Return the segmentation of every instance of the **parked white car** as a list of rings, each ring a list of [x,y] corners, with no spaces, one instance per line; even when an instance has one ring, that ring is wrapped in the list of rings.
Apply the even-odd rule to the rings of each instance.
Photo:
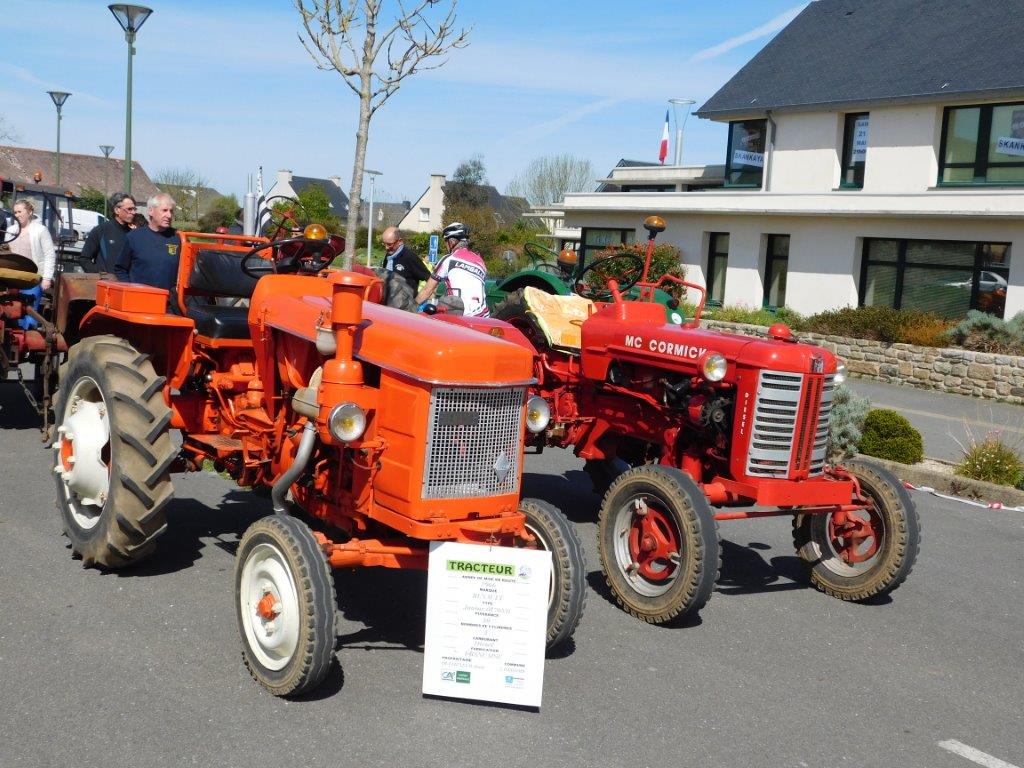
[[[979,287],[979,293],[991,293],[998,290],[1006,290],[1008,285],[1006,278],[999,274],[988,270],[980,272]],[[951,287],[956,287],[968,289],[972,288],[972,281],[958,281],[945,284]]]
[[[93,228],[106,221],[106,217],[99,213],[89,210],[74,208],[72,210],[72,228],[75,237],[75,241],[73,245],[68,246],[68,250],[79,251],[83,248],[85,240]]]

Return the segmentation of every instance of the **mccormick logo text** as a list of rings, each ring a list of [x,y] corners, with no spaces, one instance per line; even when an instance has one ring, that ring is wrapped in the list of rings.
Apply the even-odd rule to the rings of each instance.
[[[624,336],[624,346],[636,349],[646,349],[655,353],[672,355],[677,357],[695,360],[699,358],[707,352],[707,348],[688,345],[657,339],[645,340],[642,336],[628,335]]]
[[[515,576],[515,569],[513,565],[452,560],[445,561],[447,570],[464,573],[475,573],[506,576]]]

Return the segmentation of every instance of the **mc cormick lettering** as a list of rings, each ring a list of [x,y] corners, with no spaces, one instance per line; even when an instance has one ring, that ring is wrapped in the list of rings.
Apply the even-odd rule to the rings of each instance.
[[[627,334],[624,338],[624,346],[636,349],[646,349],[652,352],[695,360],[699,358],[708,351],[706,347],[697,347],[666,339],[655,338],[645,341],[643,337]]]

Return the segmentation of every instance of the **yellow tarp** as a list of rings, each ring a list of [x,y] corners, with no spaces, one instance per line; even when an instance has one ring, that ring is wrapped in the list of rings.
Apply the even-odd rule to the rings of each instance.
[[[581,324],[591,315],[593,304],[591,300],[575,295],[565,296],[553,295],[533,287],[526,287],[524,291],[524,297],[530,312],[535,318],[550,346],[579,349],[581,345]]]

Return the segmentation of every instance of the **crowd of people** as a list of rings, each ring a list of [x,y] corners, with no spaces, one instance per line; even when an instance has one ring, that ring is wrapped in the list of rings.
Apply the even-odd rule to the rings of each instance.
[[[92,229],[84,244],[79,261],[85,271],[112,274],[120,281],[139,283],[168,290],[170,297],[175,295],[182,239],[173,225],[176,204],[168,194],[158,193],[147,201],[147,217],[138,212],[138,202],[129,194],[117,192],[108,199],[111,217]],[[398,227],[388,227],[380,236],[386,252],[384,269],[401,276],[416,295],[416,304],[432,301],[441,284],[450,305],[458,303],[466,316],[486,317],[486,266],[482,257],[469,248],[470,229],[459,221],[444,227],[442,235],[448,251],[431,271],[422,259],[407,245]],[[41,279],[37,292],[50,291],[56,268],[56,252],[50,232],[35,215],[33,203],[26,198],[15,202],[13,213],[22,231],[9,245],[10,250],[34,261]],[[169,308],[173,311],[175,302],[169,301]]]

